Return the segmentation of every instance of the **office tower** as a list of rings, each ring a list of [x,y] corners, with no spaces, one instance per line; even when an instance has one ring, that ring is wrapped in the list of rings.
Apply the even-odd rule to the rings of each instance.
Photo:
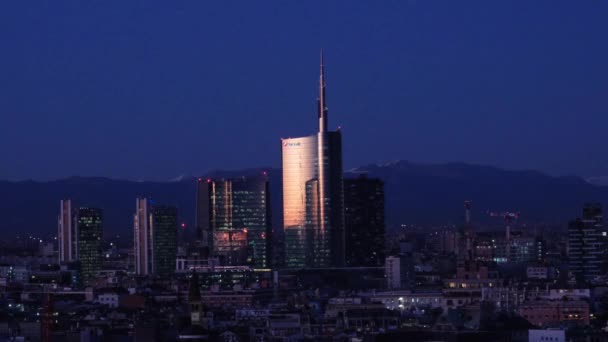
[[[605,246],[602,236],[603,228],[603,215],[601,206],[598,204],[587,204],[583,209],[583,216],[569,223],[568,230],[568,245],[569,269],[579,281],[589,281],[600,275],[603,260],[602,259]]]
[[[321,55],[320,90],[318,105],[318,113],[319,129],[317,134],[305,137],[282,139],[283,202],[286,263],[287,267],[340,267],[344,265],[345,254],[344,211],[341,135],[340,131],[328,131],[327,125],[328,115],[325,93],[325,85],[323,59]]]
[[[344,180],[344,197],[346,260],[346,266],[381,266],[384,262],[385,239],[384,190],[384,183],[379,179],[367,177],[363,175],[357,178]]]
[[[77,219],[76,219],[78,235],[78,256],[80,264],[81,278],[86,285],[94,274],[101,269],[102,237],[102,213],[101,209],[93,208],[87,208],[83,207],[78,209]]]
[[[152,207],[150,221],[151,241],[152,261],[152,273],[161,276],[170,276],[174,271],[176,266],[177,246],[177,208],[169,206],[160,205]]]
[[[148,198],[136,198],[136,210],[134,216],[134,255],[135,273],[138,275],[147,275],[151,273],[152,266],[151,261],[150,239],[151,237],[149,217],[150,217]]]
[[[174,207],[159,205],[153,207],[147,198],[138,198],[136,201],[136,211],[134,215],[134,251],[135,273],[138,275],[149,275],[153,274],[157,275],[166,276],[173,273],[176,264],[177,244],[177,209]]]
[[[203,240],[203,245],[208,246],[212,254],[220,257],[225,265],[250,265],[257,268],[266,268],[271,266],[272,252],[272,239],[270,201],[269,183],[266,175],[255,177],[243,177],[231,179],[199,179],[197,186],[197,227]]]
[[[57,234],[59,261],[61,263],[65,263],[77,260],[78,259],[77,252],[77,228],[73,221],[74,219],[72,211],[71,199],[60,200],[60,213],[58,219],[58,234]]]

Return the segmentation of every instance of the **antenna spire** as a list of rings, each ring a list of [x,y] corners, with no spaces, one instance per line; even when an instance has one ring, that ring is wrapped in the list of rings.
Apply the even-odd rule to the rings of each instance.
[[[320,71],[319,92],[318,106],[319,132],[327,132],[327,107],[325,95],[325,87],[324,68],[323,55],[323,51],[321,48],[320,57]]]

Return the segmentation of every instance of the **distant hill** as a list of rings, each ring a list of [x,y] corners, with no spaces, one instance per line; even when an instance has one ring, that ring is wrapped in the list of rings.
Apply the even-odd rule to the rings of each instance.
[[[380,165],[369,165],[350,170],[345,173],[345,177],[354,177],[362,173],[383,179],[386,187],[386,218],[389,225],[404,223],[458,223],[462,221],[462,207],[464,199],[473,200],[473,220],[488,220],[484,213],[488,210],[508,210],[521,212],[522,220],[527,222],[564,223],[578,215],[585,202],[598,202],[603,204],[608,202],[608,188],[591,184],[578,177],[551,177],[535,171],[508,171],[493,167],[457,163],[441,164],[421,164],[404,161],[399,161]],[[76,205],[101,207],[104,211],[106,234],[131,234],[132,218],[136,196],[149,196],[159,202],[178,206],[181,221],[193,226],[195,199],[195,178],[183,178],[170,182],[139,182],[98,178],[73,177],[56,181],[42,182],[27,181],[17,182],[0,181],[0,235],[13,235],[17,232],[51,235],[55,233],[60,198],[72,198]],[[280,228],[282,220],[281,170],[267,167],[234,171],[215,171],[201,177],[232,177],[258,174],[266,170],[270,178],[273,225]]]

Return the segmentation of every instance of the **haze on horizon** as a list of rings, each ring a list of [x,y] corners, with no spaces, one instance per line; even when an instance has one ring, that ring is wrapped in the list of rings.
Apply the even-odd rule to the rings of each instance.
[[[388,1],[380,3],[324,1],[255,3],[243,1],[209,3],[149,1],[137,2],[9,2],[0,4],[0,90],[0,179],[56,179],[75,175],[133,179],[167,180],[182,174],[195,175],[214,169],[235,169],[262,166],[280,166],[280,138],[314,133],[316,126],[316,103],[320,48],[324,49],[330,127],[343,127],[344,169],[366,164],[401,159],[423,162],[461,161],[514,169],[533,169],[554,175],[573,174],[584,176],[608,175],[605,135],[608,119],[608,46],[604,40],[608,27],[608,3],[556,1],[518,2]]]

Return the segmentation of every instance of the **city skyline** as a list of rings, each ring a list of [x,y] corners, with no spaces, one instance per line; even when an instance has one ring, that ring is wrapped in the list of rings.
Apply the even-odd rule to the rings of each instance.
[[[606,27],[604,3],[570,6],[568,2],[536,3],[527,5],[479,3],[475,11],[447,2],[411,2],[359,5],[326,4],[320,16],[313,16],[320,3],[284,4],[280,11],[268,5],[163,6],[153,2],[98,9],[84,3],[33,8],[19,3],[6,4],[1,19],[8,29],[0,33],[7,44],[4,55],[1,106],[5,122],[0,129],[0,145],[11,147],[0,158],[0,179],[55,179],[73,176],[101,176],[123,179],[169,180],[180,175],[199,175],[208,170],[280,165],[276,140],[309,132],[314,126],[303,119],[315,111],[309,100],[316,90],[313,84],[317,51],[323,47],[332,70],[334,129],[341,124],[345,134],[344,144],[352,147],[344,154],[344,169],[365,164],[402,159],[424,162],[460,161],[514,169],[536,169],[553,175],[576,174],[586,177],[608,175],[608,161],[585,152],[601,144],[602,129],[607,124],[603,96],[608,76],[608,50],[601,40]],[[214,164],[190,154],[193,149],[203,151]],[[85,164],[78,156],[95,154]],[[155,161],[155,168],[139,168]],[[157,136],[176,137],[167,139],[153,139]],[[232,17],[242,18],[237,25]]]
[[[608,32],[608,2],[575,5],[559,0],[532,3],[427,1],[361,2],[163,2],[151,0],[140,2],[90,2],[0,5],[0,88],[0,147],[0,249],[0,341],[461,341],[608,341],[608,227],[603,219],[608,202],[608,160],[602,152],[607,116],[608,50],[603,32]]]

